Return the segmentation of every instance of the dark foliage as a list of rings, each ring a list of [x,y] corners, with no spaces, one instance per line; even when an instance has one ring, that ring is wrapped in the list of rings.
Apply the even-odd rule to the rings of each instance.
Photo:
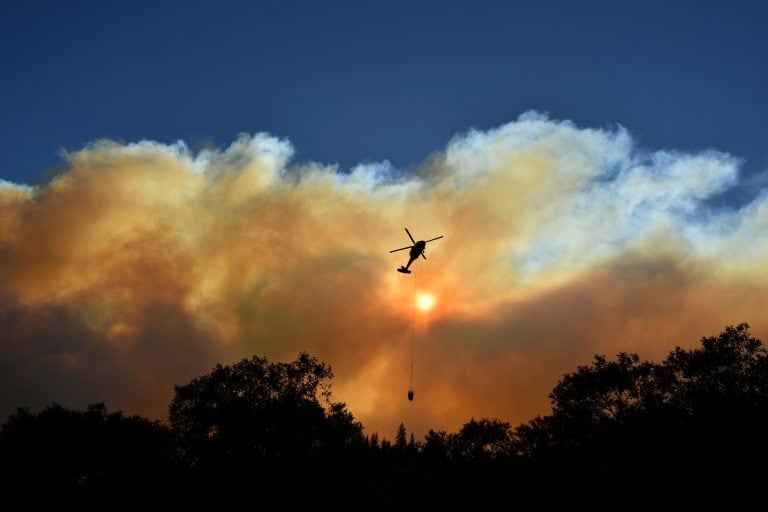
[[[747,323],[725,329],[718,337],[702,338],[700,348],[689,350],[677,348],[660,364],[641,362],[637,355],[620,353],[613,362],[596,355],[592,363],[564,376],[550,394],[553,410],[551,416],[539,417],[515,430],[514,441],[517,451],[548,476],[539,483],[546,486],[557,485],[563,490],[560,496],[572,501],[598,495],[615,502],[623,501],[625,508],[638,508],[657,503],[674,503],[681,506],[709,505],[718,500],[733,506],[758,497],[756,491],[766,475],[762,469],[768,450],[765,434],[768,424],[768,358],[762,343],[750,335]]]
[[[35,507],[119,508],[145,502],[177,508],[220,508],[243,503],[257,509],[278,510],[306,507],[340,510],[493,508],[500,504],[524,510],[572,506],[622,510],[723,505],[736,509],[761,498],[768,444],[768,355],[761,342],[750,335],[748,325],[741,324],[702,341],[699,349],[674,349],[662,363],[643,362],[637,354],[619,353],[614,360],[597,354],[591,363],[563,376],[551,392],[552,412],[513,429],[500,419],[471,419],[455,433],[430,430],[420,443],[401,423],[391,442],[373,432],[368,438],[343,404],[330,401],[331,367],[303,353],[292,363],[272,363],[258,357],[221,367],[178,388],[170,408],[170,427],[138,417],[108,412],[102,403],[80,412],[53,405],[36,414],[20,408],[1,428],[0,449],[3,483]]]
[[[35,414],[21,407],[5,423],[0,434],[0,476],[7,491],[6,498],[17,495],[28,508],[98,507],[119,497],[122,505],[137,504],[149,499],[156,501],[169,499],[181,475],[174,463],[173,443],[170,431],[164,425],[137,416],[127,417],[120,412],[108,413],[104,404],[89,405],[85,411],[73,411],[54,404]]]
[[[303,352],[293,363],[270,363],[265,358],[254,357],[229,366],[216,366],[212,372],[194,380],[188,385],[175,387],[175,397],[170,406],[170,421],[172,429],[177,435],[192,466],[247,461],[254,462],[303,458],[342,449],[362,442],[362,426],[354,421],[344,404],[330,402],[330,380],[333,375],[330,367]],[[223,456],[227,460],[221,461],[217,459]]]
[[[331,401],[330,380],[333,376],[331,367],[302,352],[292,363],[271,363],[264,358],[254,357],[229,366],[216,366],[212,372],[196,379],[184,386],[177,386],[170,408],[171,427],[179,443],[184,461],[196,483],[190,491],[196,504],[213,496],[218,504],[223,499],[239,502],[246,492],[258,491],[261,495],[271,497],[261,504],[275,508],[293,508],[309,504],[333,479],[348,472],[365,445],[361,424],[355,421],[344,404]]]

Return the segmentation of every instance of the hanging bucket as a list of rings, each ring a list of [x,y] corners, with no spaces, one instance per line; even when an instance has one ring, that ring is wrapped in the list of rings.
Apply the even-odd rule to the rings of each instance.
[[[412,390],[409,390],[408,393],[408,399],[409,401],[413,401],[414,393]]]

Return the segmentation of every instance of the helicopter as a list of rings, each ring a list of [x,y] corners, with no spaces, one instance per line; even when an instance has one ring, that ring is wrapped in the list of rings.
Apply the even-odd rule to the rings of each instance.
[[[410,249],[409,260],[407,264],[398,268],[396,271],[408,274],[412,272],[409,269],[410,265],[420,256],[426,259],[424,252],[426,243],[443,238],[443,235],[424,241],[425,240],[415,241],[408,229],[404,229],[413,243],[413,245],[389,251],[391,253],[403,250]]]

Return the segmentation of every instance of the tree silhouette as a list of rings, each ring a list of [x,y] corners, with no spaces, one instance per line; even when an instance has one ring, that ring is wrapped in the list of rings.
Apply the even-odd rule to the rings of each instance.
[[[651,371],[651,363],[641,363],[638,354],[628,354],[623,352],[618,354],[615,361],[607,361],[604,356],[596,355],[591,366],[579,366],[576,372],[567,375],[558,383],[550,394],[553,407],[553,414],[560,415],[595,425],[604,421],[623,422],[628,412],[637,407],[641,401],[644,388],[642,384]]]
[[[728,327],[719,336],[701,339],[701,348],[687,350],[678,347],[660,364],[640,360],[637,354],[620,353],[611,362],[601,355],[595,355],[592,363],[564,376],[550,393],[552,412],[551,416],[537,418],[515,431],[515,445],[520,452],[529,454],[543,450],[546,446],[573,449],[591,449],[621,432],[626,433],[643,425],[659,427],[664,421],[664,428],[681,428],[693,421],[707,423],[720,419],[730,423],[740,411],[760,415],[768,396],[768,359],[762,343],[750,335],[747,323]]]
[[[409,436],[409,442],[408,440],[407,450],[410,455],[416,455],[418,452],[419,448],[419,444],[415,441],[415,436],[412,431]]]
[[[279,459],[284,460],[317,455],[344,448],[356,443],[363,444],[362,426],[354,420],[344,404],[331,402],[330,380],[333,375],[330,367],[305,353],[301,353],[292,363],[270,363],[264,358],[254,357],[229,366],[217,365],[212,372],[195,379],[188,385],[175,387],[175,395],[170,407],[170,422],[174,431],[178,436],[192,465],[237,461],[241,463]]]
[[[401,422],[397,430],[395,437],[394,449],[400,453],[405,453],[407,446],[407,433],[405,425]]]
[[[764,406],[768,393],[768,354],[761,341],[751,336],[748,324],[742,323],[735,327],[729,326],[718,337],[706,337],[701,340],[702,347],[698,349],[685,350],[678,347],[669,355],[664,364],[666,369],[674,379],[675,385],[673,393],[670,399],[680,407],[694,413],[703,409],[710,409],[714,403],[718,406],[728,405],[729,409],[746,406]]]
[[[455,457],[467,460],[481,460],[500,457],[512,454],[512,440],[510,428],[510,424],[497,419],[491,419],[483,418],[479,420],[472,418],[469,422],[465,423],[457,433],[451,436],[451,444]]]
[[[256,356],[228,366],[217,365],[211,372],[195,379],[185,386],[176,386],[170,409],[171,428],[178,440],[185,463],[194,473],[188,493],[193,504],[206,503],[215,508],[239,504],[244,488],[254,489],[262,497],[257,505],[267,509],[301,508],[317,502],[322,491],[331,484],[332,479],[349,478],[365,445],[361,424],[356,422],[343,403],[332,402],[330,380],[334,376],[330,367],[305,353],[300,353],[296,360],[289,363],[274,363]],[[351,497],[339,495],[334,499],[341,504]]]
[[[448,433],[445,430],[437,431],[430,429],[425,436],[422,452],[427,459],[438,462],[447,460],[450,456],[450,442]]]
[[[616,430],[624,426],[636,416],[638,410],[649,403],[656,403],[658,394],[654,385],[655,366],[648,362],[641,362],[638,355],[620,352],[612,362],[601,355],[595,355],[592,364],[578,367],[576,371],[565,375],[557,384],[549,395],[552,403],[552,418],[545,420],[539,420],[536,425],[529,425],[530,429],[543,427],[556,430],[556,435],[544,436],[540,433],[536,433],[535,445],[539,445],[547,436],[552,441],[573,449],[592,449],[596,443],[601,443]]]
[[[755,475],[747,470],[768,455],[768,446],[761,440],[768,425],[768,358],[761,342],[750,335],[747,323],[728,327],[717,337],[702,338],[700,348],[689,349],[675,348],[661,364],[640,361],[636,354],[619,353],[614,361],[597,354],[592,363],[564,376],[551,392],[552,414],[537,418],[517,428],[513,436],[514,450],[539,464],[545,463],[553,485],[572,488],[574,493],[597,492],[597,488],[610,489],[609,494],[618,500],[628,482],[648,489],[642,499],[658,499],[664,493],[678,504],[706,503],[710,499],[720,499],[748,483],[756,483]],[[741,492],[729,497],[731,501],[749,495]],[[686,493],[684,489],[697,489],[697,493]],[[663,490],[675,481],[674,487]]]
[[[371,434],[369,441],[369,448],[374,451],[378,451],[380,449],[379,442],[378,434],[379,433],[375,432]]]
[[[56,506],[84,506],[97,503],[105,497],[124,496],[124,504],[151,499],[155,500],[167,498],[174,492],[174,478],[173,447],[169,430],[161,424],[137,416],[125,417],[121,411],[108,413],[104,403],[88,405],[85,411],[74,411],[53,403],[35,415],[25,408],[20,408],[8,418],[0,433],[0,461],[2,480],[19,495],[25,495],[30,504],[43,507]]]

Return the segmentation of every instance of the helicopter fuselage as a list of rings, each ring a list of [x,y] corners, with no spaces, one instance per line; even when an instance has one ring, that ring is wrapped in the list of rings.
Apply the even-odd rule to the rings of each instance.
[[[424,250],[426,245],[426,241],[417,241],[414,246],[410,250],[409,256],[412,261],[419,257]]]

